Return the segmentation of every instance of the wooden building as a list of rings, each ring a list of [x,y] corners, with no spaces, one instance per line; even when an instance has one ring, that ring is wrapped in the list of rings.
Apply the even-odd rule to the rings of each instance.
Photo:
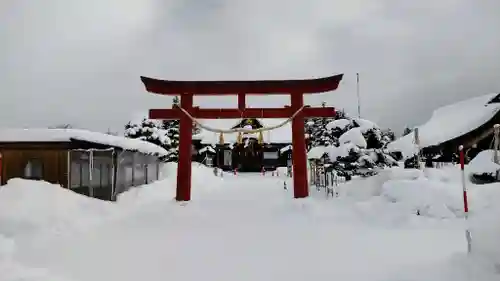
[[[463,145],[467,155],[467,160],[471,159],[480,151],[491,148],[493,137],[493,126],[500,123],[500,94],[487,94],[448,105],[435,110],[428,122],[418,127],[421,152],[423,158],[432,159],[433,162],[450,162],[458,160],[458,146]],[[414,131],[412,133],[400,138],[389,144],[388,148],[394,152],[399,152],[403,154],[406,159],[412,156],[416,150]]]
[[[197,134],[193,136],[193,143],[194,151],[200,151],[209,146],[213,148],[213,154],[200,153],[193,155],[193,160],[198,162],[207,161],[205,157],[212,157],[211,162],[213,166],[218,167],[224,170],[237,170],[243,172],[261,172],[263,167],[266,170],[274,170],[278,167],[285,167],[291,164],[291,127],[289,123],[284,126],[268,132],[253,134],[243,134],[240,143],[238,140],[238,133],[228,134],[222,134],[222,140],[220,134],[209,132],[203,129]],[[210,127],[222,129],[235,128],[257,129],[265,126],[263,125],[272,126],[282,123],[285,119],[265,119],[266,124],[261,120],[254,118],[247,118],[238,120],[228,119],[203,120],[203,123]]]
[[[159,170],[161,162],[161,158],[167,155],[167,151],[160,147],[144,141],[82,130],[68,129],[0,129],[0,149],[1,163],[0,167],[1,185],[6,184],[9,179],[18,178],[41,180],[60,185],[78,193],[105,200],[115,200],[117,195],[127,190],[131,187],[153,182],[159,178]]]

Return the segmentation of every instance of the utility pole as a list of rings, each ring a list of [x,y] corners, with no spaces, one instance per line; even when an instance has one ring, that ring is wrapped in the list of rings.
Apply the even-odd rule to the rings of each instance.
[[[356,90],[357,96],[358,112],[358,118],[361,118],[361,113],[360,96],[360,90],[359,83],[360,85],[359,77],[359,73],[356,73]]]

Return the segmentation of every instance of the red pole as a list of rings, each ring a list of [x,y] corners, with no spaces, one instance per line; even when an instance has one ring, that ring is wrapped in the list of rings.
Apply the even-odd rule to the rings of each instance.
[[[464,165],[465,167],[465,159],[463,145],[459,146],[460,160],[461,174],[463,193],[463,197],[464,211],[466,218],[468,215],[468,202],[466,185],[465,178]]]
[[[178,201],[189,201],[191,193],[191,161],[192,153],[191,155],[192,143],[192,120],[187,115],[183,114],[180,118],[179,147],[179,154],[177,176],[176,199]],[[180,97],[180,106],[184,109],[189,111],[192,107],[193,103],[193,95],[185,94]]]
[[[304,121],[303,112],[299,112],[292,121],[292,143],[293,151],[292,149],[293,172],[294,194],[294,198],[304,198],[308,196],[307,172],[305,134]],[[294,111],[300,109],[303,105],[303,94],[293,94],[291,97],[291,107]]]
[[[460,158],[461,176],[463,191],[463,197],[464,211],[465,219],[467,222],[468,216],[468,210],[469,212],[468,204],[467,191],[466,187],[465,174],[464,168],[465,164],[465,160],[464,149],[463,145],[460,145],[459,148]],[[470,231],[467,227],[465,231],[466,236],[467,246],[467,251],[470,255],[472,248],[472,239]]]

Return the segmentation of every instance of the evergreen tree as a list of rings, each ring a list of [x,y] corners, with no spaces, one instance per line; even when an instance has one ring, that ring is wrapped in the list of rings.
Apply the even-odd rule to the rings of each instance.
[[[162,129],[161,123],[144,118],[139,122],[135,123],[131,121],[125,125],[125,137],[143,140],[147,141],[167,149],[169,148],[171,142],[169,138]]]
[[[413,131],[413,128],[408,127],[406,126],[403,132],[402,136],[405,136],[409,134]]]
[[[343,110],[339,110],[334,118],[311,118],[307,120],[305,126],[308,137],[308,149],[315,147],[327,147],[326,151],[330,151],[323,160],[328,163],[328,170],[333,170],[339,175],[348,178],[354,175],[371,175],[377,172],[374,168],[380,168],[397,165],[396,161],[385,149],[388,143],[395,139],[394,133],[390,130],[382,130],[369,121],[355,118],[350,118]]]
[[[179,125],[180,123],[178,119],[171,120],[163,120],[162,128],[166,134],[166,135],[170,140],[170,144],[168,148],[169,154],[168,161],[175,162],[179,161],[178,160],[179,135]],[[179,106],[179,98],[175,95],[172,101],[172,108]]]

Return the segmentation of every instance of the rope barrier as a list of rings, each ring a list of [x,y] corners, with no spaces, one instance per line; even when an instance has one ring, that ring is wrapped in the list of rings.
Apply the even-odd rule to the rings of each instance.
[[[281,123],[274,126],[258,128],[259,129],[253,129],[237,128],[224,130],[210,127],[205,125],[201,123],[188,112],[188,111],[181,107],[177,107],[195,123],[201,128],[211,132],[224,134],[235,133],[239,132],[248,134],[249,133],[255,133],[269,131],[279,128],[284,126],[293,120],[307,105],[303,105],[290,117]]]

